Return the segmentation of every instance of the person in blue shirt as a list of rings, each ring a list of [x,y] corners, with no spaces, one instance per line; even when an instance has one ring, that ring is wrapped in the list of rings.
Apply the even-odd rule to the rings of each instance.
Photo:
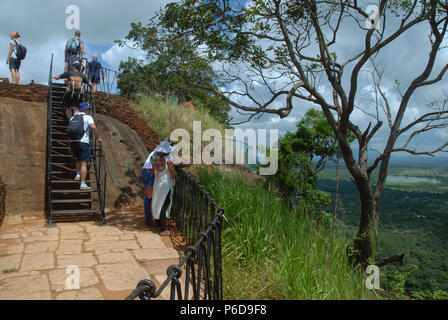
[[[103,68],[101,64],[98,60],[98,56],[93,56],[92,60],[88,65],[88,71],[89,79],[93,84],[93,92],[94,94],[97,90],[97,86],[100,82],[100,71],[102,75],[102,79],[104,82],[104,72]]]
[[[141,178],[145,184],[144,189],[144,204],[145,220],[145,224],[150,225],[152,222],[151,204],[152,200],[152,191],[154,183],[155,178],[154,171],[150,162],[146,161],[141,174]],[[150,157],[153,154],[151,153]],[[149,156],[148,159],[150,158]]]

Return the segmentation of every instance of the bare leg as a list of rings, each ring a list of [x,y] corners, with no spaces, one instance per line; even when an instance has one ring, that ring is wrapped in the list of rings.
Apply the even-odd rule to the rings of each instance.
[[[86,161],[81,161],[81,166],[80,170],[81,174],[81,184],[85,183],[87,174],[87,165]]]
[[[20,78],[18,74],[18,71],[15,69],[10,69],[11,74],[12,78],[12,83],[14,84],[18,84],[19,82],[19,78]]]
[[[71,117],[72,119],[72,115],[71,108],[70,107],[66,107],[66,116],[69,121],[70,121]]]
[[[10,69],[11,77],[13,85],[15,82],[15,73],[14,69]]]
[[[76,160],[76,169],[77,173],[80,173],[81,171],[81,162],[80,160]]]

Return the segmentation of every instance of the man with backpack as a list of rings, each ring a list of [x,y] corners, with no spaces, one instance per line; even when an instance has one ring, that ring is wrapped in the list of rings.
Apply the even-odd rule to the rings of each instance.
[[[64,71],[66,72],[69,71],[68,67],[70,62],[69,61],[70,57],[73,56],[80,57],[82,62],[82,60],[84,53],[84,44],[82,40],[80,39],[81,35],[80,31],[78,30],[77,30],[74,37],[67,42],[65,49],[65,67]]]
[[[64,70],[65,72],[69,71],[73,71],[74,69],[73,65],[78,62],[81,64],[81,72],[86,69],[85,63],[83,61],[79,56],[73,55],[71,55],[67,58],[66,63]]]
[[[88,113],[91,108],[87,102],[82,102],[79,106],[74,108],[74,116],[71,118],[67,128],[69,151],[76,160],[76,169],[77,173],[74,179],[76,181],[80,181],[80,190],[91,190],[92,188],[86,184],[87,170],[87,163],[90,159],[90,132],[92,132],[98,142],[102,144],[102,140],[99,137],[98,131],[93,119]]]
[[[98,60],[98,56],[93,56],[91,61],[88,65],[88,73],[89,79],[93,84],[93,88],[92,92],[96,94],[97,88],[97,86],[100,82],[100,73],[101,71],[103,83],[105,77],[103,68],[101,64]]]
[[[71,39],[67,42],[65,50],[65,55],[66,59],[69,55],[74,55],[78,56],[82,58],[84,54],[84,44],[82,40],[80,39],[81,35],[80,31],[78,29],[75,33],[74,38]]]
[[[11,37],[9,53],[6,62],[9,66],[12,78],[12,84],[19,84],[20,79],[20,75],[19,71],[21,63],[21,60],[25,59],[27,49],[19,42],[18,38],[20,38],[20,34],[18,32],[14,32],[9,36]]]
[[[65,72],[58,76],[53,76],[53,78],[57,80],[62,79],[68,79],[67,86],[67,90],[65,96],[64,94],[63,103],[66,108],[66,113],[67,119],[71,119],[72,116],[71,107],[78,107],[81,102],[84,101],[84,92],[83,83],[87,84],[91,87],[93,87],[92,83],[90,82],[84,74],[80,72],[81,64],[78,60],[73,63],[73,70]]]

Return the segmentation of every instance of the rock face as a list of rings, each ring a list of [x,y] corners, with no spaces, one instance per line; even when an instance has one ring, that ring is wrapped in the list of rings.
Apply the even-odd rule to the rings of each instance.
[[[141,170],[148,154],[145,145],[136,132],[131,129],[126,125],[115,119],[101,114],[97,114],[97,122],[99,133],[103,141],[103,147],[105,152],[106,164],[106,169],[108,177],[107,186],[106,205],[109,207],[113,206],[116,207],[123,204],[131,204],[139,200],[143,201],[142,199],[144,185],[140,178]]]
[[[0,97],[0,174],[6,186],[7,195],[6,202],[6,213],[21,213],[31,211],[43,211],[45,198],[46,139],[46,113],[47,107],[46,103]],[[131,204],[142,200],[143,184],[140,178],[141,169],[148,154],[145,145],[136,133],[126,125],[115,119],[98,114],[97,118],[98,126],[103,143],[106,161],[108,178],[107,182],[106,207],[118,206],[122,204]]]
[[[46,125],[47,121],[46,116],[46,105],[38,102],[29,102],[21,100],[9,98],[0,98],[0,174],[6,186],[7,195],[6,204],[6,213],[13,212],[36,211],[40,211],[44,210],[46,155]]]

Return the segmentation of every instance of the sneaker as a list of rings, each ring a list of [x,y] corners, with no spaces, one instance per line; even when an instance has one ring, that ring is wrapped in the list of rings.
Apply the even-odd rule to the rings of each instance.
[[[81,175],[77,174],[74,179],[76,181],[80,181],[80,176]]]
[[[85,184],[84,185],[82,184],[81,183],[80,190],[91,190],[93,189],[89,186]]]

